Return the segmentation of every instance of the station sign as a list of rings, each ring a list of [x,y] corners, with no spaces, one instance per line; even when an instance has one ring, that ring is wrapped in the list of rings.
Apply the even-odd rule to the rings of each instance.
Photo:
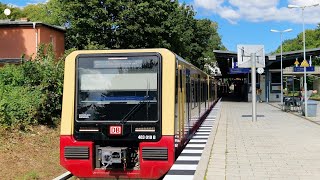
[[[294,72],[304,72],[304,67],[294,67],[293,71],[294,69]],[[313,66],[308,66],[310,67],[306,67],[306,72],[314,72],[315,71],[315,67]]]
[[[229,74],[246,74],[251,72],[251,68],[229,68]]]

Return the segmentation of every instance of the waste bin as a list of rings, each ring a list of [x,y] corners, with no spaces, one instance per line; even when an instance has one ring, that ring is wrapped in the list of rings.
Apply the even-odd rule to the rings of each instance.
[[[312,100],[308,100],[307,103],[308,116],[311,117],[316,117],[317,113],[317,101]],[[302,107],[302,114],[305,115],[305,106],[303,102]]]

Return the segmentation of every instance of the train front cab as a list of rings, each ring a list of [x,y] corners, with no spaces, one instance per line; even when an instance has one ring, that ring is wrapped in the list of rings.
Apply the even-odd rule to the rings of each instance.
[[[89,51],[76,51],[72,53],[66,58],[65,65],[65,69],[62,116],[61,125],[60,148],[60,164],[76,176],[83,178],[126,178],[157,179],[164,175],[170,168],[174,162],[175,158],[174,121],[175,98],[170,98],[175,96],[175,85],[176,59],[174,54],[168,50],[164,49],[146,49],[144,50],[111,50]],[[110,76],[92,76],[96,70],[91,68],[96,67],[99,71],[106,66],[113,66],[121,61],[121,64],[128,57],[143,57],[146,56],[152,56],[158,58],[159,66],[157,70],[157,83],[150,82],[145,86],[151,89],[153,86],[158,88],[157,101],[157,120],[146,123],[139,121],[134,122],[127,118],[120,118],[115,121],[100,120],[109,114],[100,115],[92,115],[92,107],[99,108],[106,111],[103,107],[107,107],[113,111],[109,113],[117,113],[111,107],[115,102],[110,103],[109,101],[115,101],[114,97],[102,97],[101,93],[94,100],[90,99],[90,93],[79,92],[81,96],[76,93],[81,89],[88,91],[95,88],[100,90],[106,87],[102,85],[101,77],[106,77],[110,78]],[[123,166],[123,162],[129,159],[128,155],[123,155],[122,152],[137,154],[138,160],[133,167]],[[122,127],[120,136],[111,136],[110,127]],[[128,89],[128,85],[117,81],[115,89],[120,88]],[[91,67],[89,70],[84,71],[77,68],[81,63]],[[126,79],[123,83],[135,83],[140,84],[133,79]],[[81,99],[85,103],[92,103],[79,106]],[[135,104],[145,104],[143,99]],[[113,164],[106,167],[102,166],[112,162]],[[92,100],[100,102],[93,105]],[[93,65],[90,65],[90,61],[97,62]],[[103,159],[107,156],[113,160]],[[138,105],[130,105],[131,109]],[[145,77],[136,75],[136,78]],[[105,104],[102,105],[101,98]],[[125,97],[133,101],[130,97]],[[152,102],[148,100],[151,105],[152,107]],[[129,76],[121,76],[124,78]],[[87,60],[80,60],[84,58]],[[113,120],[116,119],[114,115]]]

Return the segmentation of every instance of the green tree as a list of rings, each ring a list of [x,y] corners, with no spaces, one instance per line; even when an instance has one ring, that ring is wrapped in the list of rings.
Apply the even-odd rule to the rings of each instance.
[[[0,2],[0,19],[7,19],[14,20],[19,19],[23,17],[23,13],[21,9],[19,8],[14,7],[10,7],[7,5]],[[11,10],[11,14],[8,17],[3,13],[6,8],[10,9]]]
[[[29,5],[22,9],[23,16],[28,18],[32,21],[39,21],[54,25],[67,26],[66,41],[66,48],[87,49],[148,48],[167,48],[194,64],[200,68],[208,61],[214,60],[213,49],[223,49],[220,36],[217,32],[217,24],[207,19],[195,19],[195,12],[192,7],[185,4],[181,4],[176,0],[152,0],[147,1],[143,0],[102,0],[50,0],[44,4]]]
[[[107,0],[103,1],[97,0],[91,0],[87,1],[79,0],[60,0],[60,7],[64,7],[65,11],[61,14],[61,18],[70,23],[70,27],[67,32],[67,48],[87,49],[89,43],[109,48],[167,48],[171,50],[201,68],[204,64],[206,59],[214,59],[212,49],[222,49],[221,40],[217,32],[217,24],[207,20],[199,20],[195,19],[195,13],[192,7],[185,4],[179,4],[178,1],[171,2],[170,0],[156,0],[152,1],[138,0],[134,1],[130,0]]]
[[[310,29],[305,31],[306,49],[316,48],[320,47],[320,28],[318,27],[317,29],[311,30]],[[298,34],[296,38],[287,40],[286,39],[283,43],[283,52],[294,51],[299,50],[303,50],[303,34],[302,32]],[[278,47],[276,51],[276,53],[280,53],[280,47]]]
[[[29,19],[31,21],[40,21],[44,22],[47,18],[48,14],[46,11],[47,5],[45,4],[30,4],[23,8],[23,15]]]
[[[192,41],[195,42],[199,46],[196,48],[198,52],[196,55],[197,62],[193,62],[195,65],[196,63],[198,67],[203,68],[204,64],[208,63],[212,63],[215,59],[213,51],[214,49],[218,50],[221,49],[225,50],[226,48],[222,45],[220,36],[219,35],[217,31],[218,26],[217,23],[215,23],[208,19],[204,19],[202,20],[197,20],[195,35],[195,39]]]
[[[50,0],[46,3],[44,3],[32,4],[28,5],[23,8],[22,11],[23,16],[27,18],[31,21],[38,21],[54,25],[64,26],[64,24],[66,21],[60,17],[62,12],[63,12],[63,8],[58,0]]]

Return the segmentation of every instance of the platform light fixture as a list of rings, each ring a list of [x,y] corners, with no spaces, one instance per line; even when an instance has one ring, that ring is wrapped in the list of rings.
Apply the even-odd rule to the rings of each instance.
[[[292,31],[292,29],[288,29],[281,31],[273,29],[270,30],[271,32],[280,33],[280,37],[281,49],[280,57],[281,67],[280,66],[281,70],[280,69],[281,73],[281,94],[280,96],[282,106],[283,104],[283,57],[282,52],[283,54],[283,49],[282,47],[283,43],[282,34],[288,32]]]
[[[288,8],[292,9],[295,8],[300,8],[302,11],[303,30],[303,45],[304,59],[302,60],[306,61],[306,57],[305,40],[305,27],[304,16],[304,12],[305,8],[311,7],[315,7],[319,5],[319,3],[317,3],[315,4],[303,6],[294,5],[290,4],[289,3]],[[305,109],[305,117],[309,116],[308,115],[307,106],[307,89],[306,72],[306,67],[304,67],[304,99],[305,103],[304,101]]]

